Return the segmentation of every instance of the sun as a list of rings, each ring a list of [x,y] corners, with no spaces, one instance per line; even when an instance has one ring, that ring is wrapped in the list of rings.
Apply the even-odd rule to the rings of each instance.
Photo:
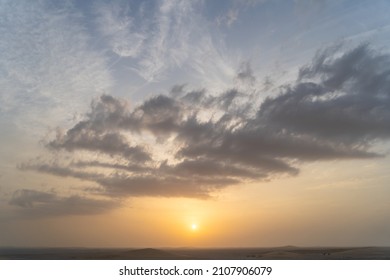
[[[197,224],[194,224],[194,222],[191,226],[192,231],[193,230],[197,230],[198,228]]]

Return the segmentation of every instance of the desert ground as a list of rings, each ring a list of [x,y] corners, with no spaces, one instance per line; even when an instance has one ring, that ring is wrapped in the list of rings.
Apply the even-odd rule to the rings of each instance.
[[[92,249],[90,248],[0,248],[0,259],[7,260],[246,260],[244,259],[253,260],[259,259],[264,260],[390,260],[390,247],[306,247],[284,246],[285,247],[262,248],[166,248],[161,248],[157,249],[149,248],[129,248],[125,249],[111,248]]]

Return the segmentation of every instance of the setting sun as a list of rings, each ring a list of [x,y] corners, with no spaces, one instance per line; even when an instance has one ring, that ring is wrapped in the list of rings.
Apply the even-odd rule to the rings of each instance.
[[[192,230],[197,230],[198,228],[197,224],[192,224],[191,227]]]

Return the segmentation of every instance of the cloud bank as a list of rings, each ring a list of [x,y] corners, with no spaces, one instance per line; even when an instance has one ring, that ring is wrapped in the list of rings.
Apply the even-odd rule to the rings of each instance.
[[[9,204],[19,206],[22,213],[26,216],[33,217],[67,215],[89,215],[102,213],[119,206],[121,202],[107,199],[97,199],[89,198],[77,195],[74,195],[66,197],[62,197],[53,192],[47,192],[28,189],[19,189],[13,193],[12,197],[9,202]]]
[[[190,91],[183,85],[174,86],[170,95],[157,95],[132,108],[127,101],[110,95],[104,95],[92,102],[90,110],[83,120],[66,130],[59,129],[55,137],[46,141],[46,148],[56,155],[56,160],[33,160],[20,166],[23,170],[32,170],[62,177],[71,177],[96,184],[100,187],[99,195],[116,199],[138,196],[153,196],[206,198],[225,187],[247,182],[268,180],[283,176],[298,175],[300,164],[311,161],[353,159],[366,159],[384,156],[374,150],[377,141],[386,141],[390,136],[390,56],[376,51],[365,44],[346,51],[339,48],[329,48],[319,52],[310,64],[301,68],[295,82],[280,87],[280,93],[276,96],[269,96],[259,104],[253,99],[253,95],[233,88],[218,95],[211,95],[206,89]],[[31,206],[33,201],[44,203],[58,199],[49,194],[23,190],[15,194],[11,202],[22,207]],[[237,78],[254,80],[249,64],[242,67]],[[65,198],[60,203],[68,203]]]

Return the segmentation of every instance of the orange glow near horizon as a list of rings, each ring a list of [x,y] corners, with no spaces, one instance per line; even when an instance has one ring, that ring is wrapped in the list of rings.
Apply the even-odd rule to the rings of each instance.
[[[365,187],[365,181],[358,182],[347,180],[353,176],[347,172],[339,173],[336,168],[332,169],[324,164],[313,164],[306,167],[307,177],[281,178],[277,181],[250,184],[224,189],[224,193],[216,193],[214,198],[209,199],[148,197],[144,197],[129,199],[122,207],[101,215],[70,216],[57,218],[51,217],[43,219],[5,224],[10,232],[18,232],[20,235],[2,235],[3,241],[10,244],[16,237],[20,238],[21,246],[119,247],[123,248],[146,247],[186,247],[190,248],[205,247],[269,247],[290,244],[298,246],[335,245],[334,241],[338,238],[339,228],[349,233],[348,238],[340,239],[336,245],[351,244],[358,244],[359,238],[351,239],[356,228],[362,230],[357,226],[360,219],[368,215],[364,210],[366,205],[383,199],[380,185],[375,186],[371,181],[370,188]],[[335,186],[322,186],[323,180],[321,170],[327,166],[326,176],[337,178],[336,182],[343,182]],[[347,212],[348,204],[354,202],[354,212]],[[353,165],[345,163],[343,170],[354,170]],[[375,177],[376,181],[385,178]],[[41,239],[45,235],[51,238]],[[351,190],[355,192],[351,198]],[[370,198],[366,195],[370,191]]]

